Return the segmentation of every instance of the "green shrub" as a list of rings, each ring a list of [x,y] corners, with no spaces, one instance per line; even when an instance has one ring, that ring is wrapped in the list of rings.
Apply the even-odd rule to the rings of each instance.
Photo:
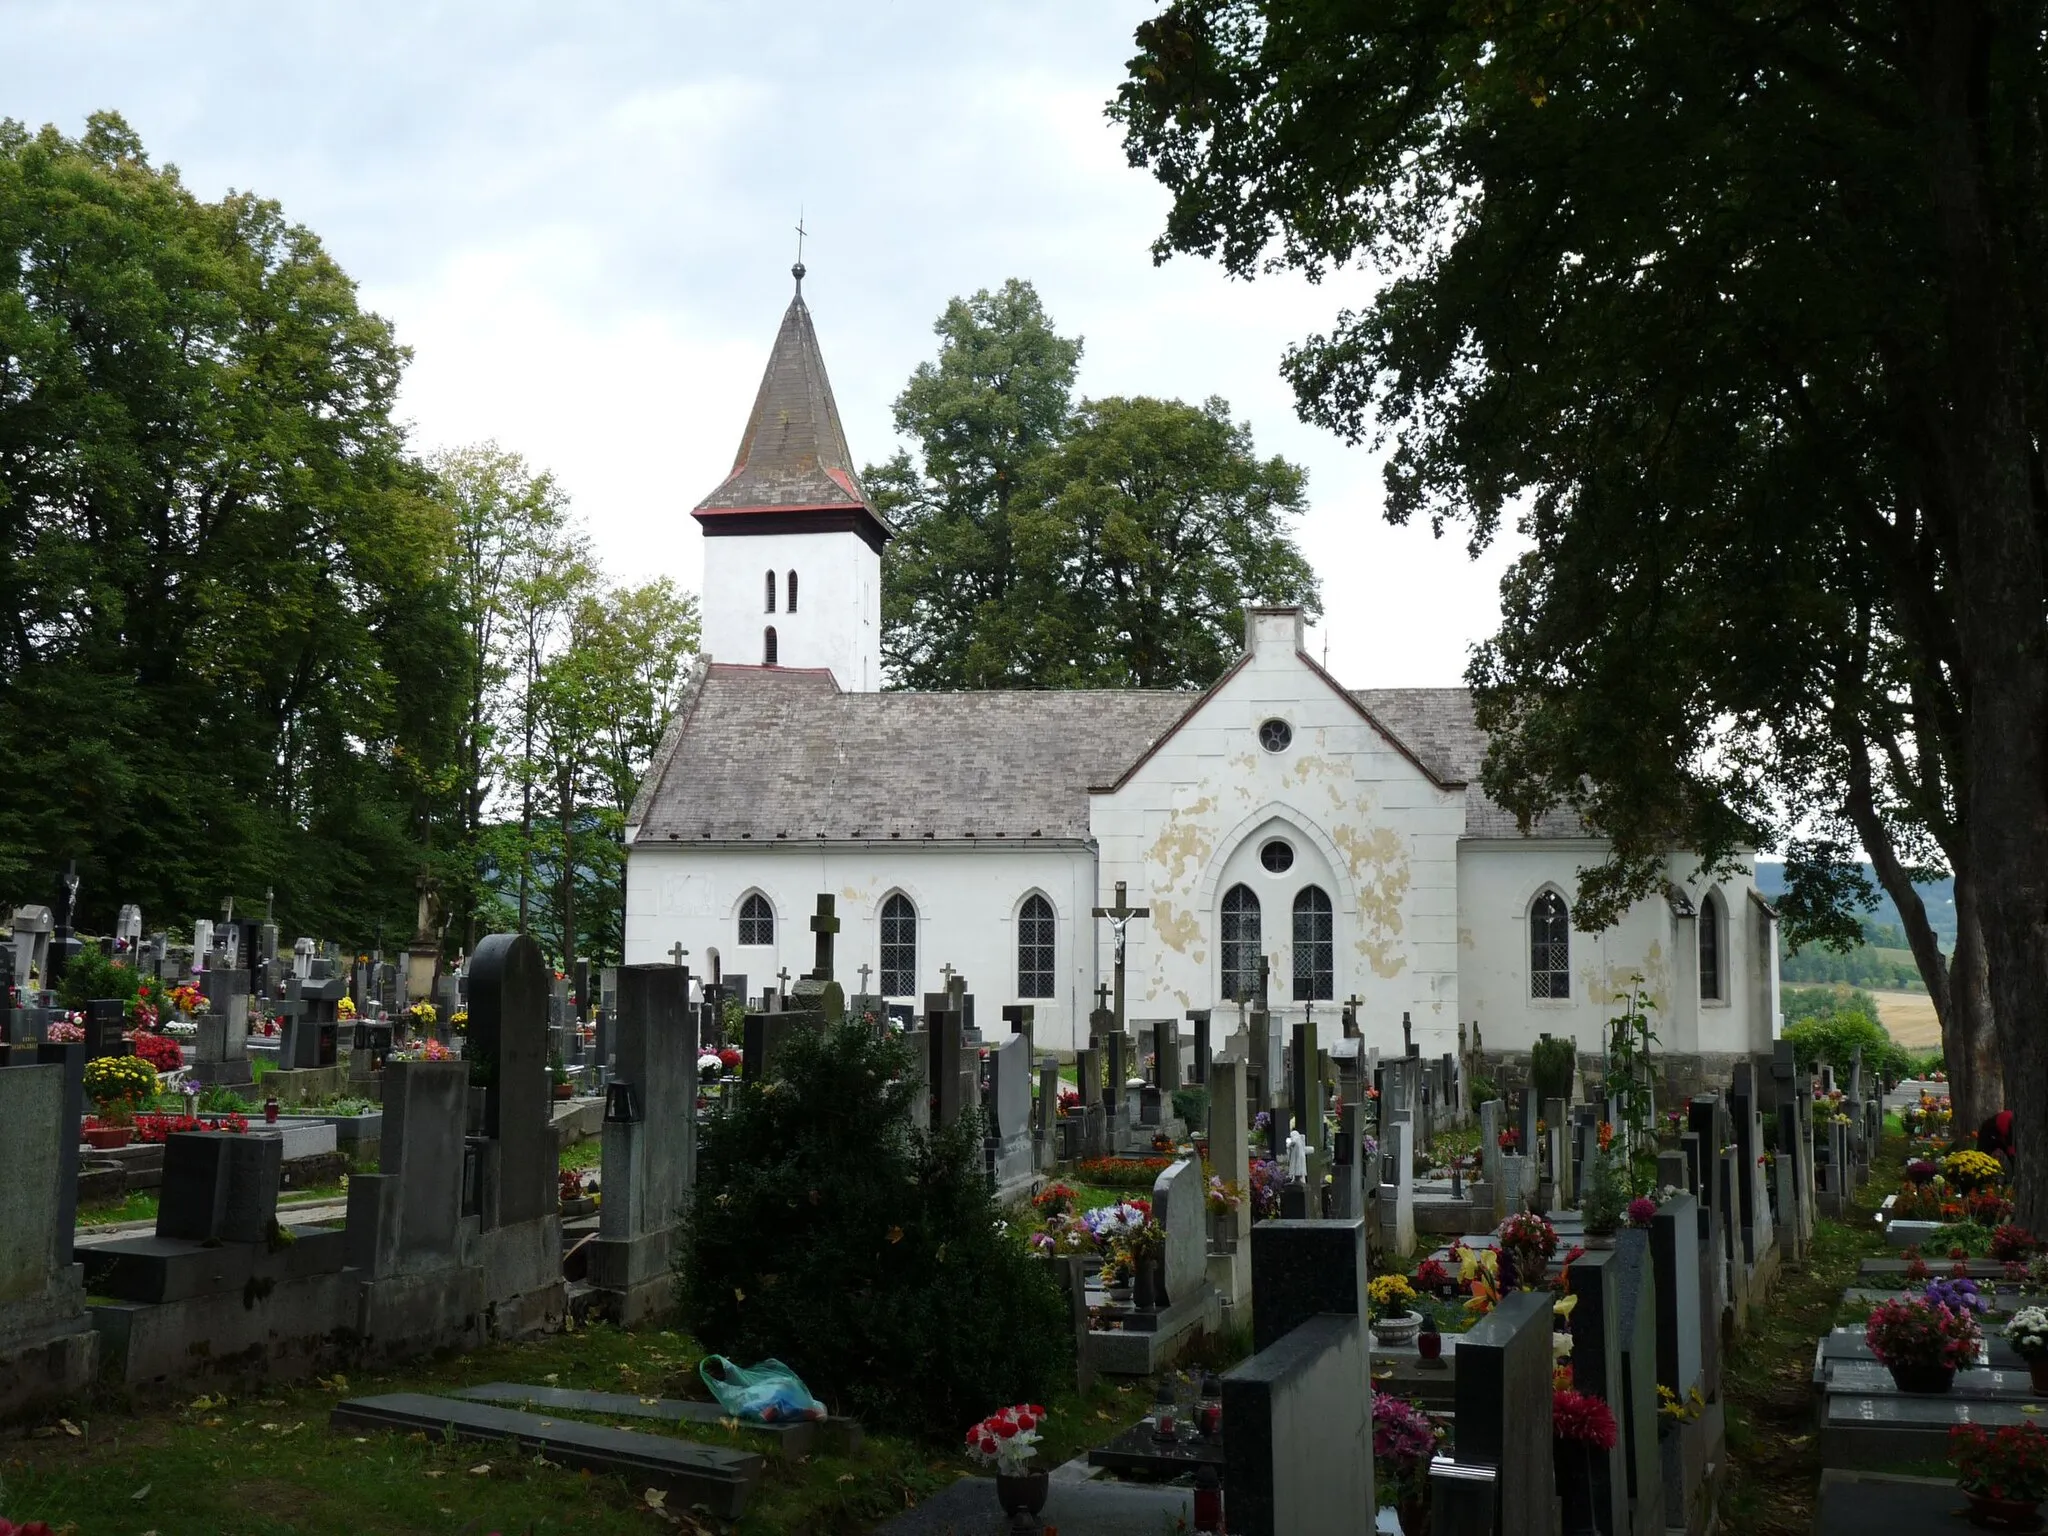
[[[1784,1029],[1783,1038],[1793,1044],[1796,1059],[1802,1068],[1830,1062],[1839,1074],[1848,1071],[1857,1046],[1862,1046],[1865,1070],[1892,1081],[1907,1076],[1913,1065],[1913,1057],[1894,1042],[1879,1023],[1865,1013],[1844,1011],[1821,1017],[1808,1017]]]
[[[1781,991],[1781,1011],[1788,1026],[1809,1019],[1829,1019],[1845,1013],[1854,1013],[1870,1019],[1878,1018],[1878,1005],[1870,993],[1845,985],[1787,986]]]
[[[856,1024],[797,1034],[783,1048],[773,1080],[745,1086],[703,1132],[696,1189],[679,1258],[678,1295],[689,1325],[704,1347],[747,1365],[772,1355],[790,1364],[818,1396],[874,1424],[953,1444],[969,1424],[1004,1404],[1045,1398],[1072,1366],[1070,1307],[1049,1266],[1028,1254],[1020,1237],[1007,1231],[986,1187],[978,1114],[928,1134],[909,1127],[908,1047]]]
[[[1203,1086],[1183,1086],[1172,1092],[1172,1113],[1193,1133],[1207,1133],[1209,1113],[1209,1091]]]
[[[96,945],[89,943],[66,964],[60,987],[63,1004],[70,1009],[83,1009],[90,1000],[118,998],[125,1004],[132,1002],[139,994],[141,977],[133,968],[102,955]]]
[[[1483,1076],[1476,1076],[1468,1082],[1469,1107],[1472,1114],[1477,1115],[1482,1105],[1488,1101],[1502,1098],[1494,1079]]]
[[[1539,1102],[1551,1099],[1569,1100],[1576,1053],[1575,1042],[1568,1038],[1545,1037],[1535,1042],[1531,1049],[1530,1080]]]

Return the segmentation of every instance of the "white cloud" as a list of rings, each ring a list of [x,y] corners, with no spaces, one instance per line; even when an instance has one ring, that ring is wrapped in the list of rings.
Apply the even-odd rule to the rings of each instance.
[[[205,197],[234,186],[263,192],[317,231],[417,353],[401,403],[424,447],[492,437],[559,473],[616,573],[699,579],[702,549],[687,509],[724,475],[784,303],[799,205],[811,230],[808,290],[854,451],[871,463],[893,447],[890,401],[933,344],[929,325],[948,297],[1020,275],[1036,282],[1061,328],[1086,335],[1083,391],[1226,397],[1261,445],[1308,466],[1312,507],[1299,538],[1324,579],[1330,664],[1355,685],[1452,681],[1497,618],[1497,580],[1509,548],[1470,564],[1459,541],[1383,524],[1377,461],[1299,422],[1277,368],[1283,350],[1368,292],[1359,273],[1314,286],[1286,276],[1236,284],[1207,262],[1150,260],[1167,198],[1124,154],[1101,109],[1120,79],[1134,23],[1157,7],[1133,1],[855,7],[805,0],[777,5],[416,6],[395,0],[286,7],[192,3],[0,10],[0,54],[11,61],[9,113],[76,132],[88,111],[113,106]]]

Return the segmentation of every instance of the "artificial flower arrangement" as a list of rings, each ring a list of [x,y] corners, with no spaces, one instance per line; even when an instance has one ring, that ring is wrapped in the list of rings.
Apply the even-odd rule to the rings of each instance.
[[[1957,1471],[1958,1485],[1964,1493],[1999,1504],[2034,1505],[2048,1497],[2048,1436],[2033,1422],[1992,1428],[1978,1424],[1958,1424],[1949,1431],[1948,1456]]]
[[[1245,1199],[1243,1187],[1234,1182],[1226,1180],[1220,1175],[1212,1174],[1208,1179],[1205,1192],[1206,1208],[1214,1214],[1229,1214],[1241,1208]]]
[[[195,1018],[209,1011],[209,1004],[200,987],[194,983],[186,982],[172,988],[169,995],[170,1002],[182,1016]]]
[[[1410,1402],[1391,1393],[1373,1392],[1373,1460],[1383,1498],[1398,1508],[1410,1506],[1427,1498],[1429,1469],[1440,1437],[1433,1420]]]
[[[1520,1145],[1520,1134],[1518,1128],[1509,1127],[1501,1130],[1497,1136],[1497,1144],[1502,1151],[1511,1153],[1516,1151]]]
[[[134,1055],[146,1062],[158,1073],[168,1073],[180,1070],[183,1065],[182,1053],[177,1043],[164,1035],[146,1031],[138,1031],[132,1038]]]
[[[1580,1392],[1570,1387],[1556,1387],[1553,1392],[1553,1440],[1601,1452],[1613,1450],[1618,1434],[1618,1427],[1610,1406],[1599,1397]]]
[[[406,1011],[406,1016],[416,1029],[424,1030],[433,1027],[438,1018],[438,1011],[432,1003],[424,1001],[413,1003]]]
[[[1031,1234],[1028,1240],[1033,1252],[1042,1256],[1086,1255],[1100,1252],[1100,1245],[1094,1231],[1082,1217],[1069,1215],[1048,1219],[1038,1231]]]
[[[1057,1100],[1057,1109],[1060,1114],[1070,1114],[1079,1112],[1082,1107],[1082,1095],[1078,1088],[1063,1085],[1058,1091]]]
[[[1550,1260],[1556,1252],[1558,1240],[1555,1228],[1543,1217],[1527,1212],[1517,1212],[1506,1218],[1496,1230],[1496,1238],[1503,1257],[1512,1268],[1511,1281],[1520,1288],[1532,1289],[1541,1283]]]
[[[340,1000],[337,1006],[337,1018],[341,1021],[354,1021],[357,1017],[357,1011],[354,1000],[345,994]]]
[[[1408,1315],[1410,1306],[1417,1298],[1417,1292],[1406,1278],[1396,1273],[1374,1277],[1368,1284],[1368,1294],[1372,1315],[1376,1318],[1402,1318]]]
[[[728,1045],[720,1048],[718,1053],[721,1063],[728,1072],[735,1072],[741,1067],[743,1060],[743,1054],[739,1048]]]
[[[1277,1218],[1280,1210],[1280,1193],[1287,1180],[1284,1168],[1272,1159],[1255,1159],[1249,1164],[1248,1183],[1254,1221],[1262,1221]]]
[[[1018,1404],[998,1411],[971,1427],[966,1434],[967,1454],[980,1465],[995,1468],[999,1475],[1017,1477],[1030,1474],[1030,1462],[1039,1441],[1038,1428],[1046,1416],[1045,1407],[1035,1404]]]
[[[1871,1313],[1866,1325],[1866,1341],[1879,1362],[1889,1368],[1953,1370],[1973,1361],[1982,1338],[1973,1312],[1931,1303],[1920,1297],[1904,1297],[1879,1303]]]

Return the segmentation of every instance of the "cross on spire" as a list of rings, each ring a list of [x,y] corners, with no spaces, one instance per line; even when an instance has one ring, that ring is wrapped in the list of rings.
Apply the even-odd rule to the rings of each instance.
[[[803,242],[808,230],[804,228],[801,204],[799,218],[794,230],[799,236],[795,263],[792,268],[792,274],[795,280],[797,295],[801,296],[801,283],[807,271],[803,261]]]

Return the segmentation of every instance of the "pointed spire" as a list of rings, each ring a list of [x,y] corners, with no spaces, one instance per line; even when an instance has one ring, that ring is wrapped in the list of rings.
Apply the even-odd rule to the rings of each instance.
[[[893,530],[874,511],[854,469],[809,312],[800,292],[805,268],[800,261],[791,269],[799,287],[784,314],[729,477],[694,509],[707,534],[796,531],[790,514],[828,514],[831,525],[856,528],[877,549]],[[825,526],[815,517],[800,518],[804,526]],[[759,520],[773,516],[773,529]]]

